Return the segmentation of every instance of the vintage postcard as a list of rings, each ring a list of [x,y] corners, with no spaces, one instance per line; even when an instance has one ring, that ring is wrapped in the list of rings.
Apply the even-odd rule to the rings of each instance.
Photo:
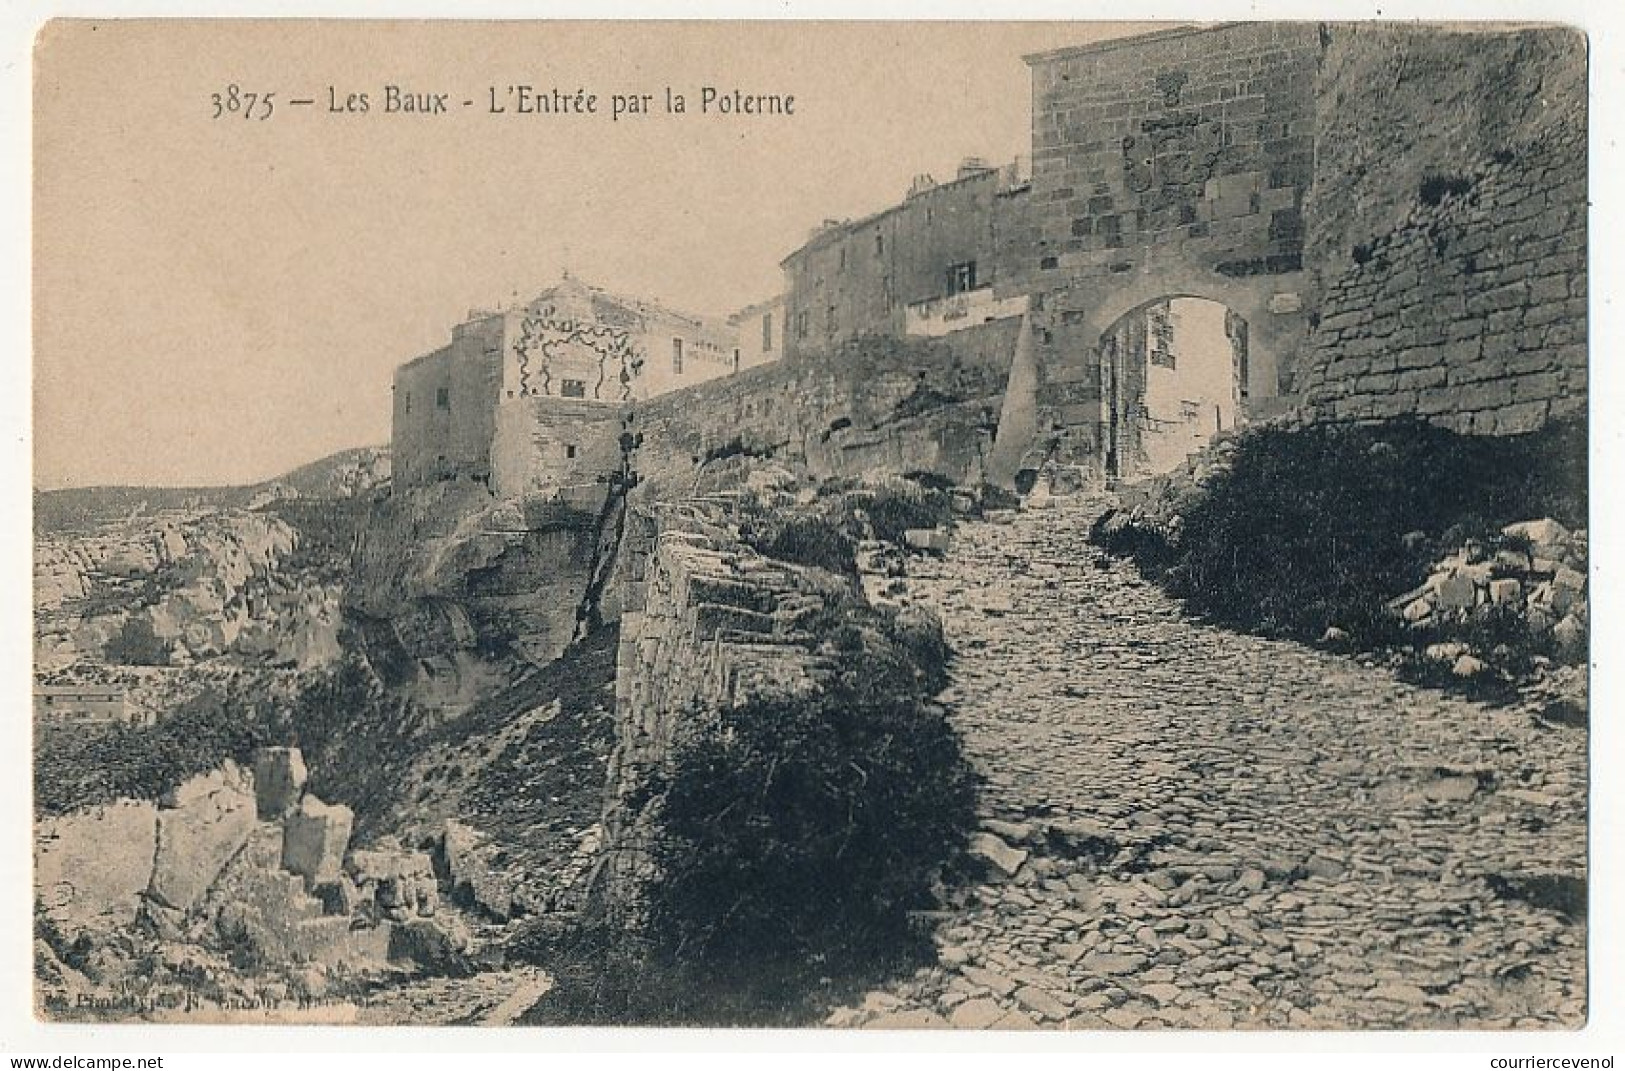
[[[1588,41],[1579,29],[1541,24],[956,22],[481,22],[59,19],[43,25],[34,48],[33,1003],[44,1022],[1135,1031],[1577,1030],[1588,1021]]]

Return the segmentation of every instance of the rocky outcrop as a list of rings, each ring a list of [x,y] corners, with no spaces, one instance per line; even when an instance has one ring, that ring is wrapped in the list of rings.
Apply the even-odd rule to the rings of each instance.
[[[229,763],[220,770],[196,777],[175,789],[162,800],[157,820],[156,844],[148,895],[162,906],[184,911],[193,906],[247,841],[257,821],[253,786],[234,764]]]
[[[510,653],[539,665],[552,661],[577,636],[606,529],[614,528],[608,484],[566,488],[521,499],[497,500],[480,484],[449,481],[400,491],[375,506],[364,532],[345,597],[347,609],[374,624],[375,649],[394,648],[398,662],[414,675],[424,698],[445,695],[445,703],[466,706],[480,686],[483,660],[496,653],[484,676],[505,669]]]
[[[41,821],[35,831],[34,884],[36,904],[62,932],[72,937],[85,930],[103,930],[126,925],[135,921],[141,897],[152,881],[159,812],[151,802],[125,800],[88,812],[65,815]]]
[[[35,552],[37,648],[39,668],[49,670],[86,663],[185,665],[222,657],[308,669],[331,662],[338,654],[339,603],[336,584],[292,577],[301,537],[289,523],[271,514],[240,511],[182,513],[107,525],[90,531],[40,535]]]
[[[704,709],[766,696],[805,694],[816,690],[826,667],[804,625],[834,597],[828,574],[770,559],[742,544],[728,521],[729,497],[721,495],[675,503],[641,503],[630,517],[619,578],[625,589],[616,682],[616,745],[610,761],[605,819],[606,851],[594,885],[612,910],[634,909],[639,889],[654,875],[645,849],[659,803],[645,791],[663,768],[680,733],[702,731]]]
[[[125,999],[119,1007],[164,1012],[180,1008],[277,1007],[292,996],[327,997],[336,982],[385,971],[460,972],[466,969],[473,939],[455,909],[444,907],[431,856],[387,841],[369,849],[349,850],[351,812],[304,793],[291,813],[282,809],[299,792],[304,766],[297,749],[268,749],[255,757],[254,769],[270,773],[270,791],[261,793],[248,775],[231,764],[186,782],[155,805],[130,801],[41,823],[36,842],[36,899],[47,937],[36,959],[47,1015],[71,1019],[100,999]],[[257,820],[257,797],[265,799],[270,820]]]

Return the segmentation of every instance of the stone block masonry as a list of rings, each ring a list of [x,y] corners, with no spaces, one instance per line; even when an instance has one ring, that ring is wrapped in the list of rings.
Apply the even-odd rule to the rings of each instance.
[[[1247,396],[1260,407],[1290,389],[1314,299],[1314,278],[1304,262],[1304,205],[1313,176],[1316,139],[1314,89],[1321,37],[1314,23],[1242,23],[1202,29],[1186,28],[1030,56],[1033,81],[1031,231],[1001,268],[1000,294],[1031,294],[1036,374],[1027,403],[1037,412],[1037,432],[1020,465],[1032,468],[1051,460],[1102,473],[1107,449],[1100,356],[1104,338],[1123,317],[1170,297],[1191,297],[1220,302],[1248,323],[1250,362]]]
[[[650,503],[646,497],[630,509],[618,577],[623,605],[616,678],[617,705],[616,740],[608,771],[604,826],[608,846],[593,884],[602,905],[611,913],[636,912],[639,892],[655,872],[646,847],[658,802],[645,791],[658,778],[680,734],[704,730],[703,711],[768,695],[802,694],[817,689],[821,664],[801,623],[824,606],[826,598],[799,568],[762,557],[739,542],[728,524],[728,500],[699,498],[673,503]]]
[[[1452,43],[1453,78],[1405,83],[1393,105],[1401,116],[1434,111],[1423,103],[1459,92],[1458,83],[1524,84],[1526,96],[1472,111],[1456,152],[1429,154],[1423,162],[1391,163],[1374,177],[1368,202],[1375,219],[1387,220],[1401,196],[1409,208],[1398,224],[1337,251],[1332,240],[1371,233],[1359,217],[1334,210],[1321,226],[1328,281],[1303,392],[1303,412],[1314,421],[1376,421],[1413,415],[1470,434],[1510,434],[1533,430],[1550,418],[1585,412],[1587,396],[1587,196],[1583,38],[1570,31],[1554,30]],[[1391,34],[1352,35],[1342,47],[1332,76],[1355,77],[1389,60],[1395,45]],[[1355,200],[1341,172],[1317,174],[1317,204]],[[1347,99],[1347,87],[1322,86],[1323,99]],[[1514,59],[1534,67],[1508,73],[1496,66]]]

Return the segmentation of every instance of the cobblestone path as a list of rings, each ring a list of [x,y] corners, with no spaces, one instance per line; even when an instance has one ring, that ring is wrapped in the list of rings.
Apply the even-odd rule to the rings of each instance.
[[[942,562],[910,560],[909,595],[938,609],[958,657],[949,699],[973,760],[986,778],[983,849],[1015,868],[965,891],[936,931],[941,964],[831,1017],[831,1025],[1112,1028],[1425,1028],[1578,1027],[1585,1017],[1585,926],[1507,889],[1565,889],[1552,876],[1585,876],[1586,732],[1545,724],[1526,711],[1493,708],[1398,683],[1388,671],[1291,643],[1249,637],[1195,622],[1127,565],[1089,547],[1085,534],[1099,502],[1071,501],[995,523],[964,523]]]

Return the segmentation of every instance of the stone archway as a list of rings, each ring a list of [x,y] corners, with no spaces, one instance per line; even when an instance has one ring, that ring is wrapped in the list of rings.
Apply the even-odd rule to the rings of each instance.
[[[1143,302],[1123,313],[1102,332],[1096,352],[1099,364],[1102,469],[1108,479],[1168,473],[1218,434],[1244,421],[1252,381],[1247,320],[1226,304],[1207,298],[1175,294]]]

